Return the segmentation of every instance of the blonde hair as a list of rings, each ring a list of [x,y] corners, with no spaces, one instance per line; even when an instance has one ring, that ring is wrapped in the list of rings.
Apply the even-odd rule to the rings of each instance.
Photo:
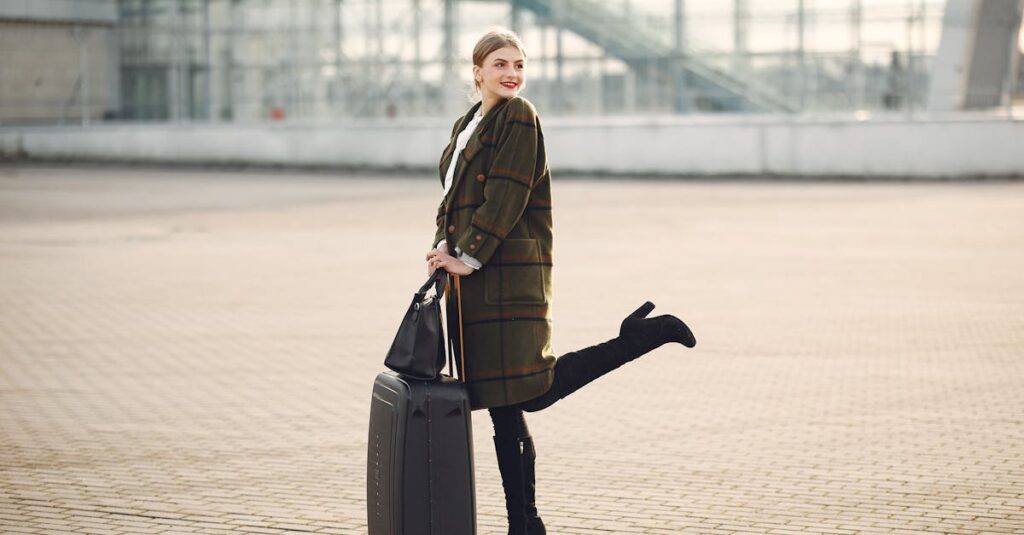
[[[474,66],[482,67],[485,58],[493,52],[502,48],[511,47],[518,49],[525,59],[527,55],[521,40],[517,34],[505,28],[496,28],[483,35],[478,41],[474,47],[472,55],[472,61]],[[474,75],[474,94],[479,96],[479,84]]]

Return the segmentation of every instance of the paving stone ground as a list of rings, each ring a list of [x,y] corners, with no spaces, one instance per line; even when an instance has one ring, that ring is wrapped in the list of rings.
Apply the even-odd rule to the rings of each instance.
[[[665,346],[543,412],[527,415],[539,449],[539,505],[553,535],[725,533],[1024,533],[1024,184],[730,183],[559,179],[556,173],[555,346],[561,353],[614,336],[621,317],[647,299],[689,321],[700,342],[695,350]],[[6,165],[0,168],[0,533],[332,533],[365,534],[365,455],[370,386],[412,291],[421,281],[439,188],[434,177]],[[503,534],[503,505],[486,412],[474,420],[480,534]]]

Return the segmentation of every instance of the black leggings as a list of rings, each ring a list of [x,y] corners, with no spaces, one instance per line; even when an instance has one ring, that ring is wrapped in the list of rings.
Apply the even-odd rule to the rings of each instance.
[[[513,405],[489,408],[489,411],[497,438],[513,440],[529,437],[529,430],[524,417],[524,412],[534,412],[545,409],[567,395],[573,390],[567,387],[572,371],[570,367],[555,365],[554,370],[554,376],[551,387],[541,396]]]
[[[489,409],[497,438],[514,440],[529,437],[529,432],[522,412],[535,412],[545,409],[599,377],[630,360],[646,352],[647,348],[633,346],[618,337],[605,342],[557,357],[553,371],[553,379],[550,388],[543,394],[535,398],[509,406],[495,407]]]
[[[529,436],[529,430],[526,423],[522,409],[515,405],[495,407],[489,409],[489,413],[494,427],[494,432],[496,439],[501,440],[515,441]]]

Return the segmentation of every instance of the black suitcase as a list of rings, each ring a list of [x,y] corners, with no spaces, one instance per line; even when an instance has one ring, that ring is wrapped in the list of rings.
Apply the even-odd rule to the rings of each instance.
[[[442,376],[440,380],[424,381],[406,378],[392,371],[378,374],[373,388],[370,415],[367,468],[368,535],[476,535],[474,474],[470,406],[464,386],[452,377]]]

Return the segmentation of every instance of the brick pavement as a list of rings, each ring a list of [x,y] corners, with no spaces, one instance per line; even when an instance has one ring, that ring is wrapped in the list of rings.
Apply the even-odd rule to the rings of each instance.
[[[539,503],[551,533],[558,535],[720,533],[1023,533],[1024,529],[1024,227],[1024,184],[808,184],[558,181],[556,176],[555,346],[562,352],[612,336],[622,315],[647,298],[687,319],[699,337],[698,349],[663,348],[529,419],[539,450]],[[280,172],[248,173],[5,165],[0,176],[0,533],[364,533],[365,436],[371,383],[412,289],[422,278],[420,259],[430,239],[437,187],[430,177],[335,176]],[[502,502],[486,414],[475,413],[480,533],[502,534]]]

